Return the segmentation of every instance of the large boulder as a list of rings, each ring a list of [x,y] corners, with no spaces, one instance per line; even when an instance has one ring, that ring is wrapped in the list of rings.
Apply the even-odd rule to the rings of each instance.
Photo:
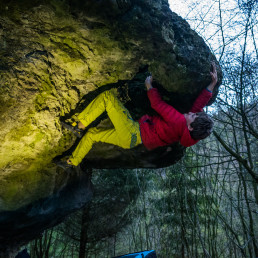
[[[0,130],[0,212],[14,211],[42,199],[47,198],[63,188],[69,180],[64,171],[56,168],[52,160],[58,156],[71,153],[71,148],[76,142],[75,137],[60,125],[60,120],[75,121],[78,113],[99,93],[110,88],[118,88],[122,100],[136,119],[147,112],[152,113],[143,83],[149,70],[155,79],[155,85],[160,91],[167,102],[173,105],[181,112],[187,112],[200,91],[210,82],[210,63],[215,58],[201,37],[191,29],[187,22],[171,11],[166,0],[68,0],[64,1],[54,0],[39,1],[19,0],[7,2],[0,0],[0,115],[1,119]],[[183,156],[184,148],[178,144],[148,152],[142,145],[130,150],[126,150],[106,144],[96,144],[83,162],[82,168],[110,168],[161,167],[173,164]],[[103,121],[100,126],[110,126],[109,121]],[[219,77],[221,81],[221,71],[218,65]],[[211,103],[216,95],[216,91]]]
[[[92,187],[90,173],[83,172],[79,169],[74,173],[65,175],[70,180],[63,188],[53,192],[50,196],[37,200],[14,211],[5,211],[0,213],[0,258],[14,257],[14,255],[18,253],[19,247],[40,236],[45,229],[53,227],[63,221],[66,216],[75,211],[85,206],[92,198]]]

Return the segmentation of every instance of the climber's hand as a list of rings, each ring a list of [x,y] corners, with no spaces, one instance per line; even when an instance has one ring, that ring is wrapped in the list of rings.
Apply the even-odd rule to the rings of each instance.
[[[217,72],[215,62],[214,61],[210,64],[212,64],[212,72],[210,72],[211,77],[212,81],[213,84],[216,85],[218,80],[217,76]]]
[[[152,87],[152,83],[153,79],[152,76],[148,76],[145,81],[145,85],[147,89],[148,90],[152,88],[154,87]]]
[[[211,63],[212,67],[212,72],[210,72],[211,77],[212,81],[211,82],[208,86],[207,89],[212,92],[217,83],[218,79],[217,76],[217,72],[215,63],[214,61]]]

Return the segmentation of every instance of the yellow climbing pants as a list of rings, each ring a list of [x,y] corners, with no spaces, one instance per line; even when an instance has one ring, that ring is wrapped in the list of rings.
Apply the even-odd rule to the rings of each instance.
[[[102,142],[111,144],[119,146],[125,149],[129,149],[134,147],[142,143],[140,134],[139,123],[134,121],[131,116],[129,112],[118,99],[115,94],[115,90],[110,90],[102,93],[97,97],[79,114],[78,118],[82,124],[86,127],[105,111],[106,111],[114,127],[110,129],[100,129],[95,127],[88,130],[88,131],[81,140],[70,158],[73,165],[77,166],[82,160],[85,156],[90,150],[95,142]]]

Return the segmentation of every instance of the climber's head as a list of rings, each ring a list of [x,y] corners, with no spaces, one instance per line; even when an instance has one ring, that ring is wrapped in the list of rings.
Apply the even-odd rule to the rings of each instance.
[[[211,118],[204,112],[194,113],[191,112],[184,114],[187,124],[187,126],[190,132],[191,137],[195,140],[199,140],[203,139],[207,137],[211,134],[213,126],[213,122]]]

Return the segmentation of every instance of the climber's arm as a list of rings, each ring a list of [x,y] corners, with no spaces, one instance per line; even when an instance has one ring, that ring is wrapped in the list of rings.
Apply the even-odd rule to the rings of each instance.
[[[145,81],[145,85],[147,89],[147,94],[151,104],[151,106],[166,122],[170,122],[175,120],[179,118],[178,117],[182,116],[175,108],[163,101],[157,89],[152,87],[152,76],[148,76]]]
[[[212,62],[213,71],[211,73],[210,71],[211,78],[211,82],[200,94],[195,101],[190,111],[191,112],[195,113],[200,112],[202,112],[204,107],[206,106],[212,96],[212,92],[217,83],[217,72],[216,67],[214,62]]]

